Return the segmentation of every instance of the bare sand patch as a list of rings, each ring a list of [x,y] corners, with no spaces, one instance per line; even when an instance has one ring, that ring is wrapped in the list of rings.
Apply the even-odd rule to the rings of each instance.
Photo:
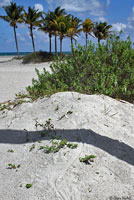
[[[1,56],[0,59],[0,103],[4,101],[10,100],[14,99],[16,93],[20,92],[24,92],[26,91],[25,89],[27,86],[32,84],[32,78],[37,78],[36,71],[35,73],[35,68],[39,69],[40,72],[42,72],[44,67],[46,70],[50,71],[50,67],[49,69],[50,63],[46,62],[47,63],[33,64],[34,63],[28,64],[22,64],[22,60],[12,60],[11,61],[12,57]]]
[[[49,98],[38,99],[37,101],[20,105],[10,111],[0,112],[0,189],[1,199],[16,200],[66,200],[97,200],[134,199],[134,125],[133,121],[134,117],[134,105],[126,102],[123,103],[109,97],[101,95],[85,95],[73,92],[65,92],[53,95]],[[77,149],[71,149],[66,147],[62,148],[59,152],[47,154],[43,150],[39,150],[41,146],[51,146],[53,136],[58,138],[61,136],[59,140],[66,139],[70,142],[78,145]],[[50,118],[55,130],[49,130],[49,135],[41,136],[42,127],[37,127],[37,119],[40,124],[45,124]],[[91,154],[96,156],[93,162],[89,164],[81,163],[79,158]],[[21,165],[17,170],[8,168],[9,163],[17,165]],[[26,186],[28,183],[33,185],[27,190]],[[26,136],[29,136],[29,143]],[[15,152],[8,152],[12,149]],[[33,147],[32,151],[29,150]]]

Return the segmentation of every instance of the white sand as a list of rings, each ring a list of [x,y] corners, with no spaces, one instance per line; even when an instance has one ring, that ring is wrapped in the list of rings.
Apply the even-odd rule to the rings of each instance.
[[[134,105],[126,102],[123,103],[105,96],[91,95],[85,95],[77,93],[66,92],[56,94],[48,98],[44,98],[32,103],[27,103],[16,107],[10,111],[7,110],[0,112],[0,200],[90,200],[134,200],[134,109]],[[5,101],[9,99],[13,99],[16,93],[24,90],[27,85],[31,84],[31,78],[36,77],[35,66],[41,71],[44,67],[50,71],[49,63],[24,65],[18,60],[9,61],[3,60],[0,56],[0,102]],[[39,150],[40,146],[52,145],[52,135],[57,137],[61,135],[61,139],[66,139],[70,142],[78,144],[78,148],[74,149],[64,148],[57,153],[46,154],[43,150]],[[40,136],[41,127],[36,128],[36,118],[40,124],[45,124],[51,117],[51,122],[54,126],[55,131],[50,131],[49,136],[43,137]],[[79,158],[91,154],[96,156],[93,163],[89,165],[80,162]],[[8,168],[9,163],[17,165],[21,165],[17,170]],[[27,190],[26,185],[33,183],[32,187]],[[30,152],[30,148],[35,143],[35,148]],[[7,151],[13,149],[13,154]],[[29,137],[30,141],[26,142]]]
[[[49,63],[33,64],[28,64],[24,65],[21,60],[12,60],[13,57],[5,56],[0,56],[0,103],[7,100],[11,100],[14,99],[16,93],[25,91],[25,87],[32,84],[32,78],[37,78],[36,71],[35,73],[35,68],[40,69],[38,70],[43,71],[43,68],[45,68],[49,71],[50,70],[49,65],[50,65]]]
[[[48,98],[40,99],[33,103],[22,104],[11,111],[0,112],[0,195],[0,199],[5,200],[90,200],[134,200],[134,122],[134,104],[123,103],[105,96],[91,95],[85,95],[76,93],[66,92],[64,93],[58,93]],[[50,118],[56,132],[56,137],[59,136],[66,139],[70,142],[78,143],[78,149],[63,148],[57,153],[46,154],[43,150],[39,150],[40,146],[51,145],[51,135],[55,136],[55,132],[50,132],[49,137],[41,137],[40,132],[41,128],[36,129],[35,124],[35,117],[42,125]],[[79,158],[91,154],[96,155],[94,162],[89,165],[80,162]],[[16,165],[21,164],[17,172],[13,169],[8,169],[9,162]],[[30,143],[26,142],[26,133],[25,128],[30,134]],[[27,183],[33,183],[32,187],[28,189],[25,187]],[[36,147],[30,153],[29,151],[33,143]],[[14,153],[6,152],[10,149],[14,149]],[[68,111],[73,112],[69,114]]]

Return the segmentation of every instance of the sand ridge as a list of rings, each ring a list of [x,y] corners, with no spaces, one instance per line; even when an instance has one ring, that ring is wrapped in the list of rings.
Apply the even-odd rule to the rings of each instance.
[[[134,199],[134,141],[134,125],[133,121],[134,113],[134,105],[126,102],[121,102],[103,95],[86,95],[73,92],[64,92],[52,95],[50,98],[45,97],[32,103],[28,103],[18,106],[11,111],[5,111],[0,113],[0,153],[1,157],[0,164],[0,193],[2,199],[41,200],[88,200],[86,199],[97,200]],[[51,146],[53,136],[57,137],[61,136],[61,139],[66,139],[70,142],[78,145],[77,149],[63,148],[58,152],[47,154],[43,150],[39,150],[41,146]],[[36,128],[36,119],[40,124],[44,124],[51,118],[51,122],[54,126],[54,130],[49,131],[49,136],[41,137],[40,132],[44,129],[41,127]],[[79,158],[89,154],[96,155],[94,162],[88,165],[80,162]],[[22,164],[17,172],[12,169],[8,169],[8,163]],[[27,183],[33,183],[32,187],[28,189],[25,187]],[[27,143],[27,130],[30,135],[30,141]],[[34,143],[35,147],[31,152],[29,150]],[[14,153],[7,152],[9,149],[13,149]]]

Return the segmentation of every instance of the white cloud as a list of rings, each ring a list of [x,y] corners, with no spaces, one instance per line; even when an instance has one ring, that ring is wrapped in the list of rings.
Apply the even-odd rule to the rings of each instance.
[[[107,8],[110,4],[110,0],[106,0]]]
[[[11,0],[0,0],[0,7],[5,6],[9,4]]]
[[[51,6],[55,7],[60,5],[61,7],[66,9],[67,11],[74,12],[84,12],[88,11],[92,16],[104,16],[105,12],[104,9],[104,5],[99,1],[101,0],[46,0],[51,8],[53,7]]]
[[[132,7],[132,11],[130,17],[128,17],[128,24],[130,29],[134,28],[134,7]]]
[[[114,23],[116,24],[112,24],[112,28],[114,31],[121,32],[119,31],[123,30],[127,28],[127,25],[122,23]]]
[[[43,5],[41,4],[35,4],[34,8],[35,6],[35,10],[36,9],[40,11],[43,11]]]
[[[98,18],[99,20],[99,21],[103,22],[108,21],[102,16]]]

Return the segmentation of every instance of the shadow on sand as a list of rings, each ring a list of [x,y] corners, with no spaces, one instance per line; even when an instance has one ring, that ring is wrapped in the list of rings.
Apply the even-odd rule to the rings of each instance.
[[[49,136],[43,137],[41,137],[41,131],[33,131],[29,132],[30,137],[30,141],[28,142],[34,142],[42,140],[48,140],[52,138],[50,137],[55,135],[58,136],[56,137],[61,136],[62,139],[66,139],[70,142],[80,142],[92,145],[103,150],[113,156],[121,160],[126,162],[131,165],[134,165],[134,149],[130,146],[124,143],[117,140],[112,139],[108,137],[100,135],[99,134],[92,131],[93,130],[78,129],[80,130],[75,129],[73,130],[57,130],[48,132]],[[0,130],[0,145],[1,143],[8,144],[22,144],[27,143],[27,133],[26,131],[18,130],[12,130],[8,129],[10,130]]]

